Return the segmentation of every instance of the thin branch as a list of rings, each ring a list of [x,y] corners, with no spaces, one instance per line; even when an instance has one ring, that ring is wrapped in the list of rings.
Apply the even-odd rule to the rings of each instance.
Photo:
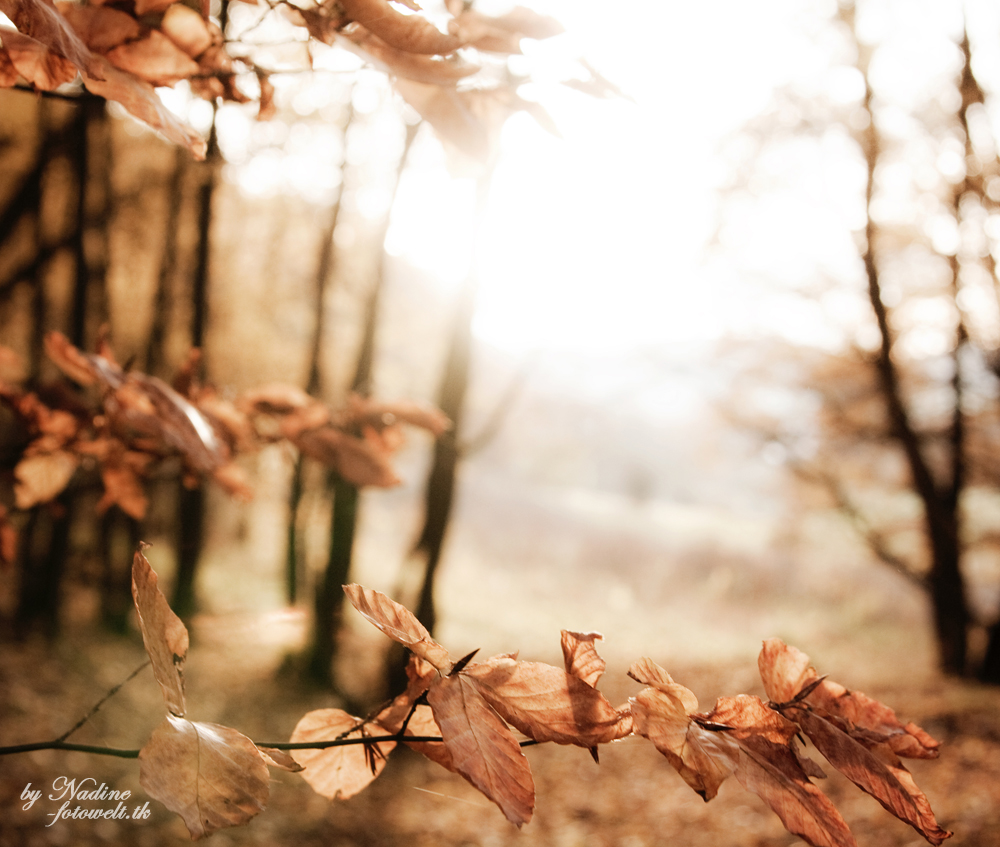
[[[124,680],[108,691],[91,709],[87,714],[83,717],[70,729],[55,740],[58,742],[62,742],[93,717],[102,706],[106,702],[117,693],[126,684],[134,678],[152,662],[148,659],[139,666]]]
[[[806,481],[821,485],[832,495],[838,508],[852,523],[873,554],[881,561],[922,589],[929,590],[927,578],[915,570],[905,561],[890,551],[883,535],[873,527],[846,491],[840,480],[820,470],[807,468],[800,464],[792,463],[791,468],[795,474]]]
[[[252,742],[258,747],[285,750],[326,749],[345,746],[364,745],[376,745],[390,742],[411,743],[440,743],[445,740],[439,736],[418,736],[398,733],[394,735],[374,736],[366,736],[355,738],[341,738],[325,741],[303,742]],[[79,752],[123,758],[139,758],[140,749],[131,750],[99,746],[75,744],[57,740],[0,747],[0,756],[49,749]],[[542,743],[531,739],[519,742],[521,748]]]
[[[460,443],[457,447],[459,453],[464,459],[487,447],[499,433],[516,401],[526,385],[537,356],[533,356],[527,360],[513,376],[488,416],[478,433]]]
[[[85,100],[100,100],[104,99],[83,89],[76,93],[44,90],[38,89],[32,86],[21,84],[16,84],[7,89],[25,92],[39,97],[69,101],[78,102]]]

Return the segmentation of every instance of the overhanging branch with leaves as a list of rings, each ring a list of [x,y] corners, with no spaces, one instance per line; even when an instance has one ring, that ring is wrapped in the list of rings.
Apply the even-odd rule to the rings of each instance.
[[[194,840],[227,826],[243,825],[267,806],[270,766],[299,773],[316,792],[333,800],[357,795],[381,773],[392,750],[401,743],[472,783],[518,828],[531,820],[536,797],[532,775],[522,747],[548,742],[585,748],[598,761],[598,747],[636,735],[650,740],[692,789],[708,802],[731,775],[777,813],[786,829],[815,847],[857,847],[852,833],[832,802],[810,779],[824,773],[801,749],[805,737],[830,764],[935,846],[953,834],[941,827],[901,758],[937,759],[940,744],[914,723],[902,724],[890,707],[817,674],[804,653],[775,638],[765,641],[757,662],[768,700],[745,694],[719,698],[711,711],[700,711],[697,697],[648,657],[633,663],[627,674],[645,688],[617,708],[596,688],[607,667],[595,646],[600,634],[562,631],[563,668],[503,654],[474,663],[475,652],[455,661],[407,609],[380,592],[356,584],[343,587],[354,608],[378,629],[410,651],[407,689],[365,719],[331,708],[310,711],[300,719],[288,742],[255,742],[231,727],[187,719],[183,672],[189,644],[188,632],[158,587],[158,578],[140,549],[133,558],[132,590],[143,640],[168,713],[139,751],[68,743],[65,739],[101,705],[58,740],[0,748],[0,755],[52,748],[138,759],[142,789],[183,818]]]

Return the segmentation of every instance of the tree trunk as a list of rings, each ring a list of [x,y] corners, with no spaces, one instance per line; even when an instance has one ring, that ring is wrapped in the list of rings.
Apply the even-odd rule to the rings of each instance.
[[[314,680],[324,685],[335,686],[334,664],[337,652],[337,635],[341,627],[345,598],[341,587],[349,582],[357,524],[359,489],[335,474],[329,474],[332,508],[328,561],[315,598],[314,632],[309,671]],[[379,309],[384,277],[384,247],[366,307],[363,333],[351,387],[351,391],[364,395],[370,392]],[[405,143],[397,168],[392,201],[398,187],[417,128],[409,126]],[[318,387],[319,337],[312,358],[318,369],[311,372],[310,380]],[[393,203],[390,202],[380,240],[384,245]],[[332,246],[332,227],[329,241]],[[322,297],[317,307],[322,308]],[[296,478],[300,472],[297,467]]]
[[[336,656],[336,639],[341,626],[343,614],[343,585],[348,582],[352,557],[358,499],[358,488],[343,480],[339,475],[331,474],[332,514],[327,563],[321,580],[316,590],[313,645],[309,659],[308,671],[311,678],[320,683],[330,686],[334,685],[333,663]]]
[[[171,605],[180,618],[189,618],[197,609],[195,586],[204,534],[205,485],[199,480],[190,489],[181,479],[178,484],[178,503],[176,544],[177,566],[176,580]],[[192,282],[191,298],[192,304],[191,341],[192,347],[203,348],[208,320],[209,267],[211,247],[212,207],[221,159],[213,115],[206,160],[200,167],[204,173],[197,193],[198,235],[196,250],[196,260]]]
[[[23,566],[16,620],[16,631],[21,638],[40,625],[47,637],[55,637],[59,628],[59,613],[62,581],[69,547],[69,533],[75,499],[67,492],[63,492],[50,507],[38,507],[33,510],[25,528],[20,557]]]

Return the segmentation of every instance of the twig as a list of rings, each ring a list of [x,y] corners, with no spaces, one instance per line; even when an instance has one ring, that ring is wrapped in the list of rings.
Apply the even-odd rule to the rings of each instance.
[[[252,742],[258,747],[285,750],[326,749],[344,746],[361,745],[377,745],[389,742],[441,743],[445,740],[439,736],[417,736],[398,733],[393,735],[377,736],[367,736],[355,738],[340,738],[326,741],[304,742]],[[90,745],[73,744],[58,740],[0,747],[0,756],[48,749],[80,752],[124,758],[138,758],[140,749],[130,750]],[[531,739],[519,742],[522,748],[542,743]]]
[[[102,699],[97,702],[87,714],[83,717],[70,729],[62,735],[55,740],[61,743],[78,729],[84,725],[101,707],[108,700],[116,694],[123,686],[134,678],[152,662],[148,659],[138,667],[124,680],[108,691]]]

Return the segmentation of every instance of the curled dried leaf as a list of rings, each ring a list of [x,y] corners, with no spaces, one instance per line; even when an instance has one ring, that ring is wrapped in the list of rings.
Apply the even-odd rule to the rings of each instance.
[[[99,5],[83,5],[65,1],[57,3],[58,10],[67,20],[89,49],[98,53],[104,53],[123,43],[140,37],[142,29],[138,21],[129,14],[109,6]]]
[[[388,0],[340,0],[340,4],[350,20],[356,21],[375,34],[392,47],[411,53],[445,55],[453,52],[463,45],[457,37],[440,32],[431,22],[419,15],[404,15],[392,7]]]
[[[592,687],[596,687],[600,678],[606,670],[606,663],[596,650],[596,640],[603,640],[603,635],[597,632],[583,633],[561,630],[561,644],[566,672],[580,679]]]
[[[452,662],[448,651],[434,640],[426,629],[410,611],[381,592],[356,584],[344,586],[345,594],[358,612],[389,637],[405,646],[413,653],[426,661],[442,673],[447,673],[451,670]]]
[[[886,742],[897,755],[912,758],[937,758],[941,744],[913,722],[903,725],[891,708],[859,692],[849,690],[837,683],[825,678],[821,680],[806,654],[784,643],[781,639],[774,638],[765,641],[758,658],[758,666],[768,696],[775,703],[788,703],[796,699],[805,688],[812,686],[803,702],[828,714],[845,720],[850,732],[873,743]]]
[[[791,710],[791,716],[826,759],[860,788],[873,797],[889,812],[909,824],[932,844],[939,845],[953,834],[938,825],[926,796],[917,787],[912,778],[903,782],[900,778],[905,770],[890,748],[886,751],[891,758],[892,768],[871,751],[840,729],[832,722],[802,707]]]
[[[60,14],[52,0],[0,0],[0,11],[6,15],[22,35],[42,44],[56,56],[64,58],[82,71],[94,75],[99,73],[99,68],[95,63],[97,58],[82,41],[65,18]]]
[[[65,449],[25,456],[17,464],[14,470],[15,482],[14,486],[15,504],[19,509],[27,509],[39,504],[52,501],[65,489],[79,465],[79,457]]]
[[[300,772],[304,769],[287,751],[269,747],[258,746],[258,749],[267,764],[289,772]]]
[[[121,44],[105,54],[107,61],[120,70],[130,73],[142,80],[157,86],[170,86],[197,73],[199,69],[198,64],[192,59],[169,38],[158,30],[151,30],[145,38]]]
[[[187,148],[195,159],[204,159],[208,145],[198,132],[175,116],[162,102],[151,85],[138,77],[117,68],[99,56],[95,74],[84,74],[84,85],[91,92],[106,99],[118,102],[135,118],[162,134],[168,140]]]
[[[714,798],[724,780],[735,771],[738,763],[738,745],[723,733],[706,730],[693,721],[680,700],[654,688],[646,688],[630,701],[634,732],[652,741],[657,750],[666,758],[688,785],[706,801]]]
[[[457,57],[440,58],[412,53],[391,46],[359,24],[355,23],[341,32],[344,37],[340,42],[388,74],[433,85],[453,86],[460,80],[477,72],[479,67]]]
[[[186,708],[184,695],[183,666],[189,646],[188,630],[170,607],[165,597],[158,587],[158,578],[140,548],[134,555],[132,573],[132,593],[146,650],[150,658],[154,676],[159,684],[168,709],[173,715],[183,716]]]
[[[39,90],[50,91],[77,78],[77,68],[73,63],[53,50],[47,45],[12,28],[0,26],[0,41],[6,60],[15,73],[11,76],[7,74],[11,79],[10,85],[14,85],[18,74]]]
[[[140,521],[145,515],[148,504],[136,463],[127,461],[123,451],[115,451],[106,458],[101,467],[101,475],[105,490],[96,508],[97,514],[103,514],[111,505],[116,505],[126,514]],[[151,458],[146,454],[134,454],[147,461]]]
[[[215,41],[208,22],[194,9],[179,3],[174,3],[166,11],[158,28],[182,51],[191,58],[195,59],[205,52]]]
[[[575,745],[589,748],[627,736],[632,730],[630,713],[617,711],[604,696],[589,684],[559,668],[537,662],[520,662],[506,656],[496,656],[484,662],[467,665],[462,674],[473,680],[481,694],[503,719],[535,741]]]
[[[44,345],[46,353],[52,362],[66,375],[81,385],[88,386],[95,384],[99,378],[99,372],[93,360],[69,342],[68,338],[61,333],[53,331],[46,334],[44,340]]]

